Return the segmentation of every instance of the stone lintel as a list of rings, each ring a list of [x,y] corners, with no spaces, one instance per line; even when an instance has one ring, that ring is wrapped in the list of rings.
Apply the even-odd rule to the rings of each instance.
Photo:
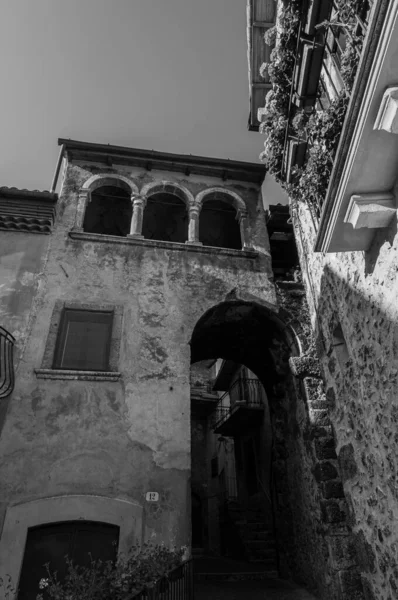
[[[367,228],[371,229],[388,227],[392,219],[397,212],[395,198],[392,193],[374,193],[370,194],[353,195],[350,200],[344,220],[344,222],[352,224],[354,229]]]
[[[398,86],[386,88],[382,98],[377,116],[374,124],[373,129],[378,130],[384,130],[390,133],[398,134]]]
[[[96,381],[115,381],[120,380],[121,372],[89,371],[55,369],[35,369],[35,374],[38,379],[63,380],[73,380]]]

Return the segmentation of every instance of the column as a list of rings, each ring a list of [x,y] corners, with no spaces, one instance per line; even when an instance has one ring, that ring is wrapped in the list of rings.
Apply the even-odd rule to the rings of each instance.
[[[132,237],[136,239],[140,239],[143,238],[142,231],[143,219],[143,215],[146,203],[146,197],[136,194],[132,194],[131,198],[132,202],[133,209],[130,233],[127,237]]]
[[[77,208],[76,210],[75,223],[72,230],[75,231],[82,232],[83,228],[84,218],[86,210],[88,204],[91,199],[91,195],[90,190],[84,189],[79,191],[78,198]]]
[[[241,239],[242,243],[242,250],[251,248],[247,238],[248,238],[247,233],[248,215],[247,210],[241,209],[237,209],[236,219],[239,221]]]
[[[193,204],[189,206],[189,217],[188,236],[188,240],[186,243],[198,245],[203,245],[199,240],[199,218],[201,206],[197,204]]]

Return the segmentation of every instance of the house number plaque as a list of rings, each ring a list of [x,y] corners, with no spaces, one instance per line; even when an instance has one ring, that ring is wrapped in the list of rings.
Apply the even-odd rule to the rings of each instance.
[[[146,501],[151,502],[157,502],[159,499],[159,493],[157,492],[147,492],[146,495]]]

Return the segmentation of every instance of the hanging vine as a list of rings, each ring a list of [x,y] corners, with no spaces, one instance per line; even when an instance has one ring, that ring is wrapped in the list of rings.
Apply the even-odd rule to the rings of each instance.
[[[261,119],[260,130],[265,136],[264,151],[259,158],[265,162],[267,169],[288,192],[293,200],[305,202],[318,212],[324,200],[333,166],[334,154],[337,147],[349,100],[349,94],[353,85],[364,36],[355,32],[357,11],[366,10],[367,0],[360,0],[360,7],[357,0],[337,0],[338,10],[331,21],[321,23],[317,27],[344,27],[348,33],[344,50],[340,57],[340,73],[345,87],[325,110],[314,110],[312,114],[299,112],[289,124],[288,120],[289,102],[296,54],[297,38],[301,16],[301,2],[295,1],[283,7],[279,20],[280,35],[274,27],[266,32],[264,39],[268,45],[276,44],[271,54],[270,63],[264,63],[259,71],[263,76],[268,73],[272,88],[266,97],[265,106],[260,113]],[[305,165],[301,168],[292,169],[293,181],[288,184],[284,181],[281,173],[286,129],[308,143]]]

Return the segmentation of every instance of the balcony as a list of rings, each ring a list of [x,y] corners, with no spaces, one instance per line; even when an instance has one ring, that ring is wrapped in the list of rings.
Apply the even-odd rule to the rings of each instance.
[[[0,400],[10,395],[14,387],[14,377],[13,354],[13,348],[15,340],[11,334],[2,327],[0,327]]]
[[[220,399],[214,412],[212,426],[214,432],[222,435],[234,437],[238,435],[242,432],[261,424],[262,421],[261,416],[264,410],[264,390],[259,380],[246,378],[244,379],[238,379],[232,386]]]
[[[296,61],[293,70],[282,163],[282,178],[293,186],[300,185],[300,178],[305,177],[308,165],[315,170],[331,172],[338,144],[342,121],[351,93],[357,66],[368,27],[372,1],[366,0],[358,5],[358,9],[349,4],[345,5],[339,0],[328,0],[324,2],[317,0],[311,4],[310,9],[302,14],[297,37]],[[328,180],[324,179],[317,187],[310,204],[315,220],[319,220],[326,192]],[[317,148],[322,148],[322,169],[317,163]],[[306,120],[312,115],[319,115],[312,119],[313,126],[305,125]],[[333,131],[326,131],[325,125],[330,128],[334,127]]]

